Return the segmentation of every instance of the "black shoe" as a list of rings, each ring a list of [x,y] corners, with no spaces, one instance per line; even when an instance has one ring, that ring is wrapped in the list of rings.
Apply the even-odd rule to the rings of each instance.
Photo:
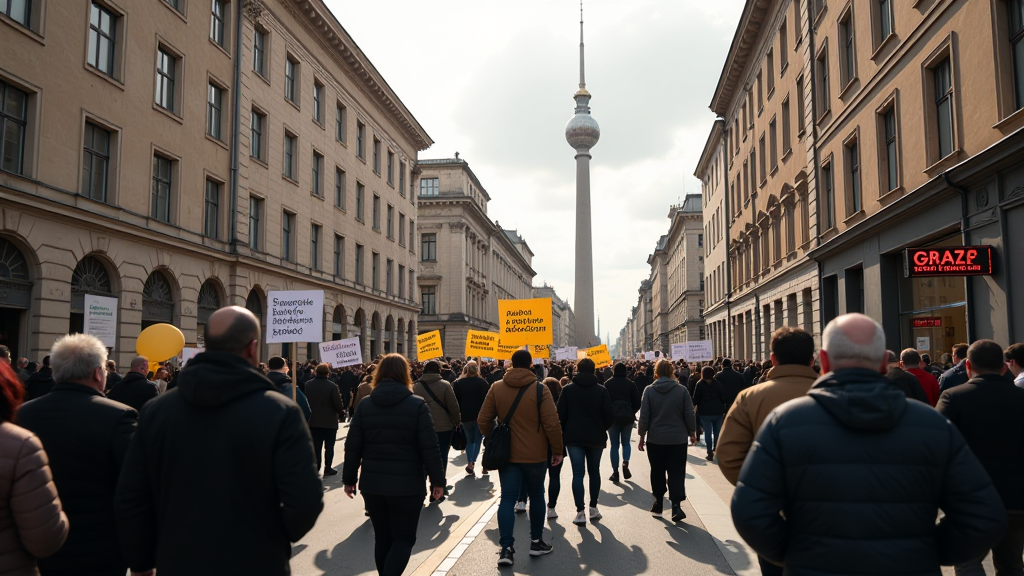
[[[619,473],[618,469],[615,469],[615,470],[611,476],[610,476],[609,480],[614,483],[619,483]]]
[[[660,499],[656,499],[650,510],[653,516],[660,517],[663,513],[663,499],[658,498]]]
[[[339,474],[339,472],[331,467],[326,467],[323,473],[323,474],[326,478],[326,476],[331,476]]]
[[[713,461],[714,457],[714,456],[713,452],[709,452],[706,457],[706,460],[709,461]]]
[[[682,507],[678,504],[672,506],[672,518],[673,522],[679,522],[686,518],[686,515],[681,508]]]
[[[629,469],[628,462],[624,461],[622,467],[622,475],[625,480],[627,480],[631,479],[632,475]]]
[[[513,547],[503,547],[500,552],[500,554],[498,562],[498,566],[512,566],[514,563],[514,556],[515,552]]]
[[[552,552],[552,546],[546,543],[541,539],[532,541],[530,551],[530,556],[536,557],[548,554]]]

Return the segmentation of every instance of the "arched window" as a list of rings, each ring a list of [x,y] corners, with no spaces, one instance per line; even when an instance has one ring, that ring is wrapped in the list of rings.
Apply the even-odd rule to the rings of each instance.
[[[0,236],[0,344],[9,347],[14,358],[23,353],[27,346],[20,346],[23,337],[27,337],[27,333],[23,334],[23,329],[26,325],[28,312],[31,306],[33,284],[30,279],[28,261],[15,244]]]
[[[175,302],[173,289],[166,275],[161,271],[154,271],[147,279],[143,288],[143,303],[142,330],[157,323],[173,323]]]
[[[221,307],[221,301],[216,284],[213,280],[208,280],[201,286],[197,300],[197,343],[199,347],[205,347],[205,326],[211,314]]]
[[[69,333],[80,333],[84,331],[85,296],[90,295],[109,297],[115,297],[110,276],[107,269],[99,259],[91,256],[87,256],[78,262],[73,272],[71,286],[71,313],[69,325]]]

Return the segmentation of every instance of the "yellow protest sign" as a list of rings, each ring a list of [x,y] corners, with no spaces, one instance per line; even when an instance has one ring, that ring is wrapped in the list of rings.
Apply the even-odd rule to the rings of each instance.
[[[533,359],[549,359],[549,347],[546,345],[530,345],[529,350]]]
[[[511,360],[512,355],[517,351],[523,349],[523,346],[517,345],[509,345],[504,342],[499,340],[496,350],[493,357],[498,360]]]
[[[441,358],[443,354],[440,331],[436,330],[428,333],[417,335],[417,357],[420,362],[436,358]]]
[[[607,366],[611,366],[613,362],[608,349],[607,345],[603,344],[598,346],[590,348],[586,350],[586,356],[594,361],[596,367],[601,368]]]
[[[576,355],[577,353],[577,360],[583,359],[587,357],[587,350],[583,349],[578,349]]]
[[[505,300],[498,300],[498,321],[500,328],[500,337],[503,344],[520,346],[533,344],[548,345],[553,344],[552,309],[551,298],[539,298],[537,299]]]
[[[498,334],[491,332],[468,330],[465,347],[465,357],[481,357],[492,358],[495,356],[498,344]]]

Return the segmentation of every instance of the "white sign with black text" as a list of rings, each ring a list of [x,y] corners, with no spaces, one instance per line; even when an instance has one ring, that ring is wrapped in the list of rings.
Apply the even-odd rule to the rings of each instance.
[[[362,353],[358,336],[330,342],[319,343],[321,361],[329,364],[334,368],[343,367],[362,363]]]
[[[298,343],[321,342],[323,338],[324,318],[324,293],[321,289],[309,291],[269,291],[267,298],[269,316],[267,322],[267,330],[266,339],[267,343]]]
[[[84,297],[84,333],[95,337],[102,341],[105,347],[113,349],[116,345],[117,315],[118,299],[87,294]]]

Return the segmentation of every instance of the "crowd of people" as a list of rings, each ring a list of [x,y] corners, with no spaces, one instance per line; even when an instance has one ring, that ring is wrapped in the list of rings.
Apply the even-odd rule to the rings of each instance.
[[[153,575],[217,573],[288,574],[291,546],[313,527],[324,506],[322,477],[339,475],[348,497],[360,496],[375,535],[374,559],[380,575],[400,576],[409,564],[422,508],[446,500],[451,452],[465,452],[467,476],[499,474],[499,567],[515,564],[515,515],[529,513],[531,557],[552,553],[544,522],[556,518],[563,460],[569,459],[576,525],[599,521],[602,478],[615,483],[630,479],[633,432],[650,465],[651,515],[684,521],[685,469],[689,447],[702,445],[735,489],[731,510],[737,530],[758,554],[762,574],[936,574],[940,565],[955,565],[958,576],[982,574],[981,560],[991,550],[998,575],[1024,572],[1024,344],[1003,348],[988,339],[956,346],[936,363],[913,349],[889,352],[880,324],[861,314],[842,315],[825,328],[818,351],[812,336],[799,328],[781,328],[772,335],[769,362],[718,360],[704,364],[630,359],[599,368],[591,361],[536,361],[527,350],[516,351],[509,362],[446,358],[412,363],[399,354],[383,355],[372,363],[338,368],[309,360],[291,373],[289,360],[276,356],[261,362],[259,321],[244,308],[226,307],[212,314],[205,328],[205,350],[182,367],[137,356],[121,375],[100,340],[80,333],[59,338],[39,365],[0,354],[0,575]],[[346,426],[343,464],[334,468],[339,427]]]

